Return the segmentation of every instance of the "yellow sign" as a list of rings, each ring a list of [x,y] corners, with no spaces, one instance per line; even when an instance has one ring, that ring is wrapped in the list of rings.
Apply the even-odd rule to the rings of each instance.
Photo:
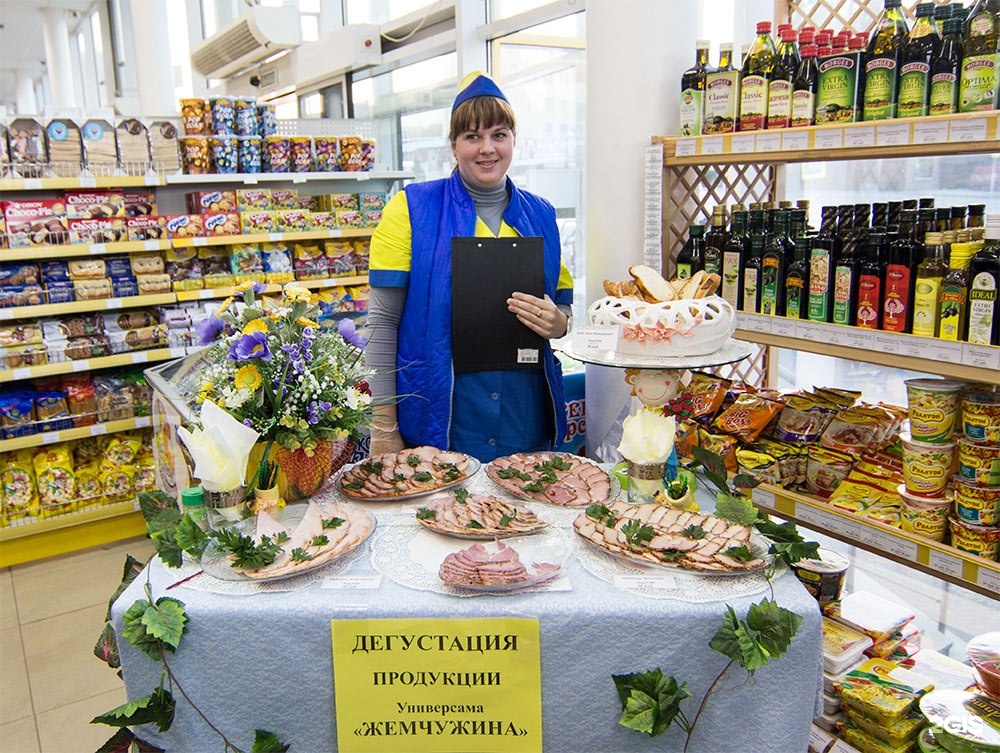
[[[539,621],[519,618],[478,618],[474,619],[373,619],[335,620],[331,621],[338,748],[339,753],[542,753],[542,731]]]

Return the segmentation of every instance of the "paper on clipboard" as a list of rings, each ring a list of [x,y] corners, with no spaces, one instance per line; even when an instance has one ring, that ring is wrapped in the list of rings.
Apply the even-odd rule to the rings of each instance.
[[[507,308],[507,300],[515,290],[544,298],[543,239],[538,237],[483,238],[461,237],[452,239],[452,344],[455,373],[530,368],[541,368],[544,339],[524,325]]]

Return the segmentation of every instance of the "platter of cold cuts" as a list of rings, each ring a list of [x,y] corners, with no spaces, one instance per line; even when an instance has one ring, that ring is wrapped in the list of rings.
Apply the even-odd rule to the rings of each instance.
[[[489,543],[477,543],[447,555],[441,564],[438,573],[443,583],[456,588],[483,591],[511,591],[539,584],[557,576],[561,573],[570,556],[570,549],[559,542],[532,538],[509,543],[500,541]]]
[[[265,512],[217,532],[210,539],[201,559],[201,565],[206,573],[222,580],[269,582],[288,578],[322,567],[360,547],[375,529],[375,519],[369,512],[351,503],[313,500],[306,504],[289,505],[274,515]]]
[[[615,497],[621,491],[619,482],[594,462],[574,454],[553,452],[519,453],[499,458],[487,464],[485,470],[490,479],[506,493],[523,500],[542,502],[563,507],[583,507]]]
[[[423,505],[417,508],[416,520],[427,529],[446,535],[460,538],[489,540],[531,534],[548,526],[532,512],[520,505],[493,495],[471,493],[462,486],[429,497]]]
[[[767,565],[767,544],[748,527],[716,517],[654,504],[633,505],[618,500],[608,505],[593,505],[574,520],[574,530],[582,539],[610,555],[634,563],[678,569],[687,573],[709,575],[738,575],[759,571]]]
[[[377,455],[345,469],[338,481],[340,493],[349,498],[368,501],[396,501],[421,496],[457,485],[477,473],[480,467],[479,461],[463,453],[443,451],[428,445]]]

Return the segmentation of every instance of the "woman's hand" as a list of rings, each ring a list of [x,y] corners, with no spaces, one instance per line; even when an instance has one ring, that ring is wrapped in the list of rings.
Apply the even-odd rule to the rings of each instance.
[[[393,453],[404,449],[405,444],[398,430],[389,430],[381,429],[376,426],[371,427],[370,457],[386,453]]]
[[[554,339],[564,336],[568,329],[568,316],[560,310],[547,295],[541,299],[526,293],[514,292],[511,297],[507,299],[508,309],[517,316],[518,320],[530,329],[546,339]]]

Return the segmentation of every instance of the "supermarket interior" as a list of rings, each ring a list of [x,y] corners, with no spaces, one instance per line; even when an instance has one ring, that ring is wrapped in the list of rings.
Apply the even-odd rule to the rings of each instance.
[[[1000,0],[5,0],[0,5],[0,753],[119,751],[563,752],[1000,753]]]

